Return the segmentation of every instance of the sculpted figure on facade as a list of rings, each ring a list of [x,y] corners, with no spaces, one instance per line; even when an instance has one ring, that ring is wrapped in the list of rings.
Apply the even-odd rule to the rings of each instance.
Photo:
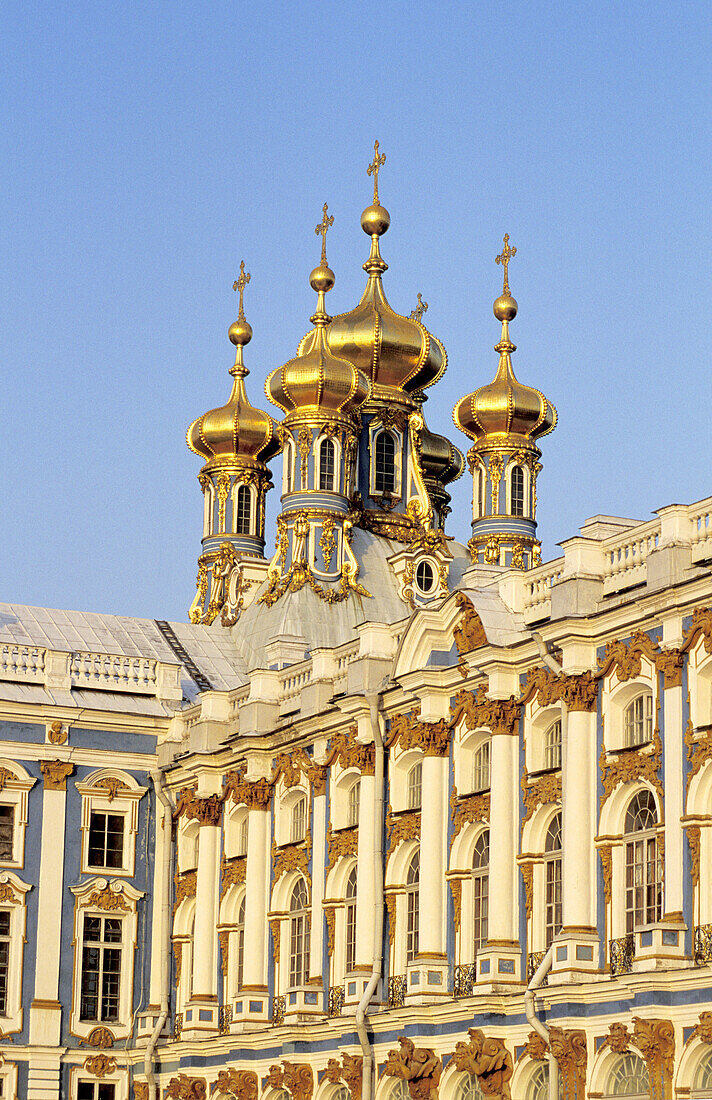
[[[586,1087],[587,1054],[586,1035],[582,1029],[563,1029],[553,1025],[549,1031],[551,1052],[558,1064],[562,1080],[563,1096],[568,1100],[584,1100]]]
[[[361,1100],[362,1090],[363,1056],[353,1055],[344,1052],[342,1056],[343,1070],[342,1075],[351,1095],[352,1100]]]
[[[462,592],[456,592],[455,601],[462,614],[462,619],[453,632],[454,641],[459,654],[464,655],[488,643],[481,619],[477,613],[471,600]]]
[[[168,1084],[166,1091],[165,1096],[171,1100],[206,1100],[207,1096],[205,1079],[197,1077],[191,1077],[181,1073],[175,1077],[171,1078]]]
[[[231,1068],[225,1071],[220,1071],[217,1080],[217,1088],[219,1092],[235,1097],[235,1100],[257,1100],[259,1088],[257,1074],[249,1070],[238,1070]]]
[[[284,1068],[284,1086],[290,1094],[292,1100],[311,1100],[314,1085],[313,1072],[311,1066],[304,1064],[297,1064],[285,1060],[283,1064]]]
[[[487,1038],[481,1029],[471,1028],[468,1032],[470,1039],[469,1044],[462,1041],[457,1043],[453,1057],[456,1067],[461,1072],[466,1072],[476,1078],[484,1096],[496,1098],[496,1100],[510,1100],[511,1093],[509,1084],[513,1071],[512,1056],[500,1038]]]
[[[384,1071],[385,1075],[399,1078],[407,1082],[411,1100],[436,1100],[436,1092],[442,1069],[442,1062],[438,1055],[431,1048],[416,1048],[412,1040],[405,1037],[399,1037],[400,1048],[389,1051]]]

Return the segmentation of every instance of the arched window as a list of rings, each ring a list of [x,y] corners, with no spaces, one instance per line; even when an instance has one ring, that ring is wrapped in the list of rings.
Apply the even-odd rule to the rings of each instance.
[[[348,827],[353,827],[358,825],[359,819],[360,785],[360,780],[357,779],[350,787],[348,793],[347,816],[347,823]]]
[[[526,1100],[548,1100],[549,1090],[549,1068],[548,1063],[542,1062],[537,1067],[529,1080],[525,1094]],[[563,1084],[562,1075],[559,1071],[558,1078],[558,1096],[560,1100],[563,1095]]]
[[[524,472],[521,466],[516,465],[512,468],[510,484],[510,494],[511,514],[515,516],[523,516],[524,512]]]
[[[244,962],[245,924],[245,896],[243,896],[239,907],[237,921],[236,935],[235,935],[237,951],[237,971],[236,978],[237,984],[236,988],[240,990],[243,984]]]
[[[712,1093],[712,1052],[708,1052],[703,1058],[697,1069],[695,1076],[692,1096],[699,1097],[709,1097]]]
[[[252,497],[252,491],[248,486],[240,485],[237,491],[235,529],[237,534],[249,535],[251,531]]]
[[[477,747],[473,755],[473,792],[480,792],[490,789],[490,743],[489,739]]]
[[[308,979],[309,961],[309,920],[307,888],[304,880],[300,878],[294,886],[290,902],[290,945],[289,984],[292,988],[305,985]]]
[[[407,963],[414,961],[419,949],[419,852],[415,852],[412,858],[407,872],[406,901],[406,959]]]
[[[417,810],[421,808],[422,802],[422,763],[420,761],[411,767],[407,777],[407,810]]]
[[[485,830],[479,837],[475,845],[473,856],[473,913],[474,935],[474,959],[484,945],[488,937],[489,853],[489,831]]]
[[[649,1100],[650,1088],[648,1071],[642,1059],[636,1053],[628,1052],[620,1057],[609,1075],[605,1096],[612,1097],[624,1096],[638,1100]]]
[[[455,1095],[454,1100],[483,1100],[483,1094],[477,1078],[467,1072],[461,1081],[458,1085]]]
[[[653,700],[652,693],[646,692],[633,700],[626,708],[624,718],[624,747],[630,747],[647,743],[652,739],[652,710]]]
[[[545,737],[545,769],[559,769],[562,765],[562,727],[561,720],[557,720],[547,729]]]
[[[394,493],[396,486],[396,477],[395,460],[396,444],[393,435],[386,431],[380,431],[375,439],[375,484],[374,488],[376,493]]]
[[[553,818],[546,835],[545,848],[546,894],[546,949],[550,946],[555,936],[562,930],[562,869],[561,846],[561,832],[562,820],[561,815],[559,811]]]
[[[320,444],[319,455],[319,486],[320,490],[333,491],[335,478],[335,444],[330,438],[323,438]]]
[[[292,442],[288,441],[285,447],[284,454],[284,490],[285,494],[292,493],[294,486],[294,448]]]
[[[306,825],[307,807],[306,798],[302,796],[293,804],[291,812],[291,820],[290,839],[291,843],[297,843],[302,841],[306,834]]]
[[[478,473],[477,504],[478,516],[481,517],[485,514],[485,474],[483,469],[480,465],[478,468]]]
[[[638,925],[660,921],[662,904],[662,862],[655,830],[657,825],[657,812],[654,799],[650,791],[646,789],[638,792],[630,802],[625,818],[626,848],[626,934],[632,934]]]
[[[357,885],[357,872],[355,866],[349,875],[346,886],[345,909],[346,934],[345,938],[346,972],[350,973],[355,969],[356,946],[356,907]]]

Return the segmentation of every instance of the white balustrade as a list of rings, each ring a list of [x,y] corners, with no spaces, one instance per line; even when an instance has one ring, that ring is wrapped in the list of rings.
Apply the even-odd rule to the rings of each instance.
[[[635,535],[629,531],[624,538],[617,536],[604,542],[604,595],[645,583],[647,576],[646,560],[648,556],[658,545],[660,537],[660,522],[656,520],[634,529]]]
[[[45,648],[40,647],[5,643],[0,646],[0,679],[8,681],[20,681],[28,683],[43,683],[45,676]]]

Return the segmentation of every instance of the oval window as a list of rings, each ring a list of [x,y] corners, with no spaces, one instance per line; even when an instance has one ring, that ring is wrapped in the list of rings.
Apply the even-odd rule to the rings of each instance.
[[[421,561],[418,565],[416,571],[416,583],[421,592],[426,593],[430,592],[434,586],[435,576],[432,565],[427,561]]]

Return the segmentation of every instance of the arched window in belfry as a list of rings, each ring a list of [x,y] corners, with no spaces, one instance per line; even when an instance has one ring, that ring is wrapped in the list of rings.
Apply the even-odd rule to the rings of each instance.
[[[290,944],[289,967],[289,986],[293,988],[305,985],[308,979],[309,965],[309,918],[307,889],[304,881],[301,877],[295,884],[290,901]]]
[[[235,529],[237,534],[246,535],[251,534],[252,491],[248,486],[240,485],[237,490],[236,507],[236,516]]]
[[[320,444],[319,453],[319,490],[333,491],[335,487],[335,454],[336,450],[334,442],[328,438],[323,438]]]
[[[407,872],[406,895],[406,958],[408,963],[415,961],[419,948],[419,851],[416,851],[412,858]]]
[[[395,460],[396,444],[393,435],[387,431],[380,431],[375,439],[375,461],[374,465],[375,479],[374,489],[376,493],[395,493],[396,477]]]
[[[658,823],[657,810],[652,793],[646,789],[638,792],[631,801],[626,814],[625,824],[626,846],[626,934],[633,934],[636,925],[658,922],[661,918],[662,900],[662,862],[656,831]]]
[[[511,473],[510,490],[510,496],[511,514],[515,516],[524,516],[524,472],[521,466],[515,465],[512,469]]]

